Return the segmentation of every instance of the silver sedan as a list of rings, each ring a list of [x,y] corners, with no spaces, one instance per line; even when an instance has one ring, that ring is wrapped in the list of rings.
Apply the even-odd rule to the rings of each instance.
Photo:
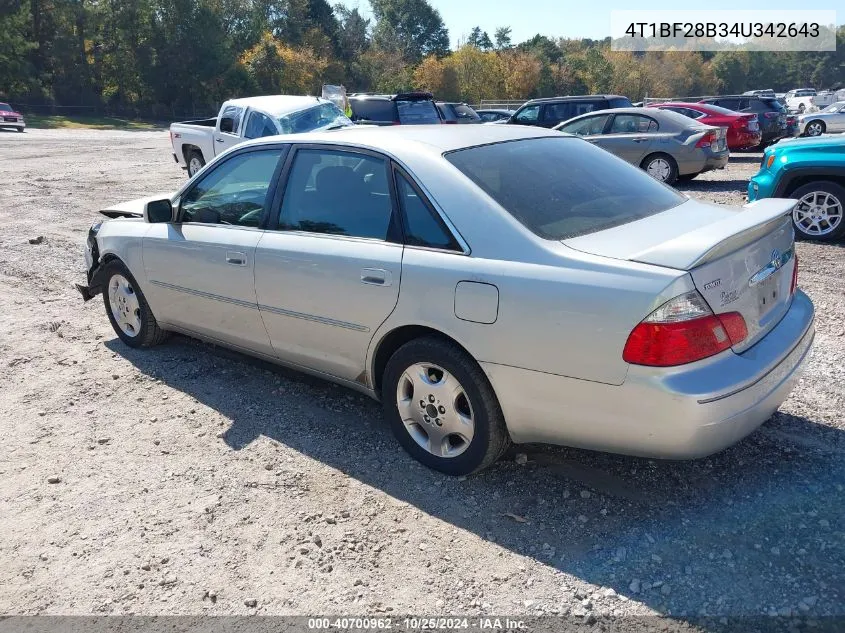
[[[577,135],[635,165],[639,166],[656,179],[671,185],[678,179],[691,179],[703,172],[726,167],[730,154],[727,145],[726,128],[708,126],[675,112],[650,108],[616,108],[608,110],[585,114],[557,125],[554,129]]]
[[[163,342],[169,332],[179,332],[234,348],[356,389],[382,401],[386,418],[399,442],[414,458],[444,473],[467,474],[491,465],[512,441],[551,443],[661,458],[694,458],[733,444],[765,421],[788,395],[814,340],[813,305],[798,288],[790,212],[795,201],[766,199],[739,209],[695,202],[582,139],[542,129],[513,126],[402,126],[267,138],[237,146],[214,160],[177,192],[109,207],[102,212],[112,219],[93,226],[88,237],[86,283],[78,286],[85,300],[102,292],[106,314],[121,341],[139,349]]]
[[[801,114],[798,118],[799,133],[806,136],[818,136],[826,132],[845,132],[845,101],[840,101],[829,106],[818,112]]]

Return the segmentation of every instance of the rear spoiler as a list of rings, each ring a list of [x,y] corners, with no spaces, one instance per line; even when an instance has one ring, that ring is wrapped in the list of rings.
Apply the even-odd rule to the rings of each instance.
[[[777,228],[792,211],[798,201],[792,199],[768,198],[749,203],[743,206],[744,211],[686,233],[678,237],[631,256],[630,260],[683,270],[688,270],[736,251]]]

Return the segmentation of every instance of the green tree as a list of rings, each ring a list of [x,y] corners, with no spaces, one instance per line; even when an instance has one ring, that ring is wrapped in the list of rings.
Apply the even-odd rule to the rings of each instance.
[[[507,26],[505,27],[498,27],[495,31],[494,37],[495,43],[495,48],[499,50],[503,50],[511,48],[512,44],[511,39],[512,28]]]
[[[9,95],[22,95],[29,92],[32,87],[32,69],[27,57],[35,45],[27,37],[27,31],[30,20],[29,7],[25,5],[16,9],[0,13],[0,94],[8,98]]]
[[[427,55],[434,54],[440,56],[446,55],[449,50],[449,39],[448,32],[438,11],[425,0],[370,0],[376,23],[373,33],[373,43],[383,50],[399,52],[406,63],[416,64]]]
[[[493,45],[486,31],[482,31],[480,27],[476,26],[472,30],[468,39],[467,44],[485,51],[493,49]]]

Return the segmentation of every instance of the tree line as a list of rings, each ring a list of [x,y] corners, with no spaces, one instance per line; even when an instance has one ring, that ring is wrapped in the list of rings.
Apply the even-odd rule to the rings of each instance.
[[[315,0],[0,0],[0,98],[25,105],[88,106],[114,114],[166,118],[188,113],[208,113],[227,98],[257,94],[319,94],[322,84],[343,84],[351,92],[393,92],[424,88],[444,99],[476,103],[484,99],[525,99],[551,95],[607,92],[625,94],[635,101],[647,96],[689,96],[769,88],[780,91],[808,85],[823,89],[845,83],[845,26],[837,30],[837,52],[613,52],[608,40],[551,38],[540,34],[519,44],[511,41],[511,28],[502,25],[489,33],[477,26],[451,51],[449,33],[438,11],[425,0],[370,0],[372,18],[365,18],[357,8]]]

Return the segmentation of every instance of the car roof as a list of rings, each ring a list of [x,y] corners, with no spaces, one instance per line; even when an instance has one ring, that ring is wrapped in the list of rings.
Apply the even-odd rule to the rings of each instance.
[[[485,125],[448,126],[435,124],[429,125],[383,126],[357,125],[327,132],[321,131],[261,138],[238,146],[268,144],[274,142],[348,144],[387,152],[399,158],[420,153],[440,155],[446,152],[483,145],[534,138],[561,137],[562,133],[532,126]]]
[[[713,127],[678,113],[657,108],[626,107],[624,108],[615,108],[604,110],[599,110],[583,114],[568,120],[558,125],[568,125],[575,121],[597,115],[624,114],[632,114],[650,117],[658,121],[658,123],[671,125],[677,129],[701,128]]]
[[[236,105],[242,107],[249,107],[264,112],[273,116],[281,116],[302,110],[321,103],[331,103],[330,101],[319,97],[311,96],[281,95],[268,95],[233,99],[226,101],[224,105]]]
[[[563,96],[540,98],[530,100],[523,105],[541,103],[551,103],[565,101],[572,101],[596,99],[612,99],[616,98],[623,99],[629,99],[623,95],[607,94],[595,94],[593,95],[581,95]]]

